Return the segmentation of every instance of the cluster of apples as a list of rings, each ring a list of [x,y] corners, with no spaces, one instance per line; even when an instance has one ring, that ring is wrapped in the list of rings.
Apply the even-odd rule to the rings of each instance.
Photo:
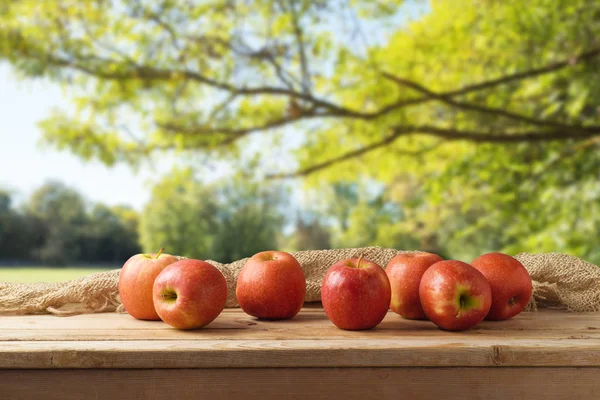
[[[464,330],[473,327],[484,319],[493,320],[507,320],[519,314],[529,303],[532,293],[532,283],[529,273],[519,261],[508,255],[500,253],[488,253],[477,258],[469,264],[455,260],[444,260],[436,254],[422,252],[418,253],[402,253],[393,258],[385,268],[391,287],[391,296],[390,309],[400,315],[408,319],[428,319],[444,330]]]
[[[175,256],[163,253],[162,249],[156,254],[138,254],[131,257],[121,269],[118,288],[122,303],[129,314],[135,318],[143,320],[162,320],[173,327],[180,329],[193,329],[202,327],[213,321],[223,311],[227,298],[227,283],[222,273],[215,267],[201,260],[189,259],[178,260]]]
[[[214,266],[201,260],[189,259],[178,260],[175,256],[163,253],[162,249],[156,254],[140,254],[132,256],[121,269],[119,280],[119,293],[123,304],[128,313],[135,318],[145,320],[161,320],[177,329],[195,329],[203,327],[213,321],[223,310],[227,300],[227,283],[222,273]],[[248,260],[238,275],[236,293],[238,302],[244,311],[250,315],[263,319],[286,319],[294,317],[302,308],[306,291],[306,283],[304,273],[298,261],[289,253],[274,251],[267,251],[256,254]]]
[[[532,290],[531,280],[526,270],[516,259],[502,253],[491,253],[481,256],[469,264],[453,260],[444,260],[433,253],[400,253],[390,261],[385,270],[377,264],[362,257],[339,261],[329,268],[322,283],[321,296],[324,310],[330,320],[340,329],[361,330],[373,328],[381,322],[389,309],[408,319],[429,319],[443,330],[465,330],[487,318],[497,320],[512,318],[528,304]],[[130,258],[122,268],[119,281],[119,292],[124,306],[133,317],[146,320],[161,320],[178,329],[196,329],[211,323],[223,310],[227,299],[227,283],[221,271],[205,261],[189,259],[180,260],[161,251],[155,255],[139,254]],[[264,251],[256,254],[248,260],[238,275],[236,286],[237,301],[244,312],[259,319],[276,320],[293,318],[301,310],[306,294],[306,282],[304,273],[299,263],[291,254],[280,251]]]

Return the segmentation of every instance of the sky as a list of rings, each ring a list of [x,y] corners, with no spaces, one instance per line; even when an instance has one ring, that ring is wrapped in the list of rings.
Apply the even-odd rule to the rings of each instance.
[[[175,162],[169,159],[157,163],[152,170],[147,165],[136,173],[129,167],[122,165],[110,168],[98,162],[85,162],[68,152],[60,152],[52,148],[45,148],[39,145],[40,132],[38,122],[49,116],[53,108],[67,106],[59,86],[51,83],[42,81],[18,80],[10,66],[5,63],[0,63],[0,188],[6,188],[13,191],[17,200],[27,198],[30,193],[48,180],[59,180],[81,192],[88,200],[112,205],[127,204],[139,210],[149,198],[151,184],[158,176],[167,172]]]

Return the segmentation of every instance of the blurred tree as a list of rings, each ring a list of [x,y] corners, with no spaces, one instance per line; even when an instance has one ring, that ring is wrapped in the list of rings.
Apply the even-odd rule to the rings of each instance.
[[[229,262],[251,256],[260,251],[278,249],[278,235],[283,226],[284,220],[282,208],[284,204],[282,192],[247,180],[240,176],[234,179],[227,184],[218,186],[214,189],[219,206],[216,216],[217,224],[211,256],[222,262]]]
[[[11,195],[8,191],[0,190],[0,259],[13,261],[16,260],[23,260],[28,261],[32,259],[32,253],[33,249],[40,245],[40,236],[37,232],[37,227],[36,220],[20,213],[13,208]]]
[[[407,223],[405,213],[400,203],[392,199],[387,188],[376,182],[371,181],[360,184],[354,183],[337,183],[333,185],[326,191],[324,204],[331,221],[334,247],[362,247],[374,245],[408,250],[419,249],[444,255],[444,251],[437,242],[429,243],[420,239],[414,235],[414,231]]]
[[[119,237],[119,248],[118,252],[115,252],[115,258],[121,258],[123,261],[132,255],[141,252],[141,247],[139,237],[139,223],[140,217],[138,212],[128,206],[116,206],[111,208],[111,212],[119,222],[120,227],[117,232],[117,236]]]
[[[319,249],[327,249],[332,247],[331,240],[331,227],[322,221],[325,216],[318,213],[303,210],[303,212],[298,211],[293,232],[285,236],[282,240],[282,248],[291,251]]]
[[[5,190],[0,190],[0,214],[5,214],[11,211],[11,196],[9,192]]]
[[[593,0],[432,0],[425,14],[412,23],[398,23],[400,15],[420,7],[423,2],[322,0],[262,0],[253,2],[218,0],[199,2],[163,0],[17,2],[0,0],[0,55],[26,77],[44,76],[72,87],[74,112],[58,111],[42,124],[45,142],[61,149],[68,149],[86,159],[97,158],[110,165],[120,161],[134,163],[155,152],[170,150],[210,153],[223,158],[252,150],[246,145],[252,136],[280,138],[283,127],[293,126],[306,134],[297,152],[298,170],[273,173],[277,177],[309,176],[308,184],[356,180],[359,175],[387,184],[390,191],[399,177],[415,179],[420,195],[406,212],[427,241],[451,240],[455,249],[482,237],[485,245],[524,250],[559,249],[590,257],[594,247],[588,232],[597,232],[600,117],[600,2]],[[364,223],[374,220],[366,215],[352,217]],[[582,239],[570,235],[572,228],[581,229]],[[263,147],[255,151],[266,160]]]
[[[26,207],[29,214],[43,223],[44,244],[37,251],[37,256],[41,262],[56,265],[64,265],[70,261],[79,260],[82,255],[82,248],[79,240],[88,222],[86,212],[86,205],[84,199],[79,193],[59,182],[49,182],[38,189],[33,193]]]
[[[143,249],[147,252],[154,252],[163,247],[171,254],[200,258],[209,257],[210,251],[213,247],[214,230],[217,229],[215,217],[218,205],[213,193],[205,186],[198,183],[189,169],[185,171],[176,171],[153,187],[151,198],[142,212],[140,223],[140,238]]]
[[[58,182],[49,182],[35,191],[23,207],[15,208],[9,192],[0,190],[0,261],[49,264],[57,266],[78,263],[99,263],[119,265],[132,255],[141,252],[137,235],[138,214],[126,206],[109,207],[102,204],[95,204],[89,212],[85,201],[79,193]]]
[[[335,222],[339,231],[344,232],[349,229],[350,221],[350,215],[352,211],[359,203],[359,184],[355,182],[349,183],[340,183],[338,182],[331,185],[329,190],[326,195],[325,210],[325,214],[331,216]]]
[[[258,185],[247,181],[241,178],[235,179],[226,184],[205,185],[195,178],[192,171],[188,169],[183,171],[175,171],[153,188],[152,197],[142,215],[140,228],[142,245],[146,251],[154,251],[159,248],[164,247],[168,253],[203,259],[211,258],[223,262],[229,262],[252,255],[257,252],[277,247],[277,235],[283,225],[283,218],[279,209],[280,197],[276,192],[263,189]]]
[[[127,260],[130,256],[141,252],[141,248],[138,243],[138,217],[135,211],[127,207],[111,207],[101,204],[96,204],[92,209],[88,219],[87,225],[80,238],[80,245],[82,249],[82,254],[80,259],[89,262],[98,262],[110,264],[120,264]]]

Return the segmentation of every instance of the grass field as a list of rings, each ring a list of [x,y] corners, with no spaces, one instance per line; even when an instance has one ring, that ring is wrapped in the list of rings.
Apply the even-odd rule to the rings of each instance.
[[[23,268],[0,268],[0,282],[21,282],[25,283],[36,282],[54,282],[78,278],[92,273],[105,271],[112,268],[52,268],[25,267]],[[116,269],[117,267],[111,269]]]

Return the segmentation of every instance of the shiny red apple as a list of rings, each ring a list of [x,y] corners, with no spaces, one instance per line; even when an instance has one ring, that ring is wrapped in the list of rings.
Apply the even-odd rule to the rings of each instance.
[[[377,263],[364,259],[362,257],[339,261],[329,268],[322,283],[321,298],[324,310],[328,317],[338,328],[348,330],[363,330],[370,329],[378,325],[386,315],[390,303],[391,291],[389,280],[384,270]]]
[[[522,264],[514,258],[508,255],[500,253],[489,253],[481,256],[474,260],[471,264],[483,274],[491,285],[492,293],[492,304],[489,312],[486,318],[490,320],[504,320],[509,319],[518,314],[527,306],[532,294],[532,281],[528,272]]]
[[[416,253],[401,253],[392,258],[388,264],[385,270],[391,285],[391,298],[390,309],[405,318],[412,319],[426,319],[426,316],[422,308],[419,295],[419,287],[422,276],[429,267],[435,263],[444,259],[435,254],[424,252],[418,252]]]
[[[157,254],[138,254],[133,256],[125,263],[120,272],[118,287],[120,297],[124,307],[129,314],[135,318],[145,320],[160,320],[159,316],[155,310],[153,302],[152,290],[155,279],[164,268],[173,263],[178,261],[177,257],[167,254],[161,252],[165,249],[161,249]]]
[[[191,259],[185,259],[170,265],[159,274],[154,283],[153,292],[154,306],[159,316],[164,322],[177,329],[195,329],[200,328],[210,323],[223,311],[227,298],[227,283],[222,273],[215,267],[203,261]]]
[[[306,291],[306,282],[304,273],[300,264],[291,254],[280,251],[265,251],[256,254],[249,259],[242,268],[237,278],[236,295],[238,303],[244,312],[259,319],[276,320],[293,318],[300,310],[304,302]]]
[[[421,279],[419,293],[422,307],[427,317],[439,327],[446,330],[463,330],[471,328],[483,320],[489,312],[492,300],[492,291],[489,283],[482,273],[467,263],[454,260],[444,260],[436,263],[426,270]]]

